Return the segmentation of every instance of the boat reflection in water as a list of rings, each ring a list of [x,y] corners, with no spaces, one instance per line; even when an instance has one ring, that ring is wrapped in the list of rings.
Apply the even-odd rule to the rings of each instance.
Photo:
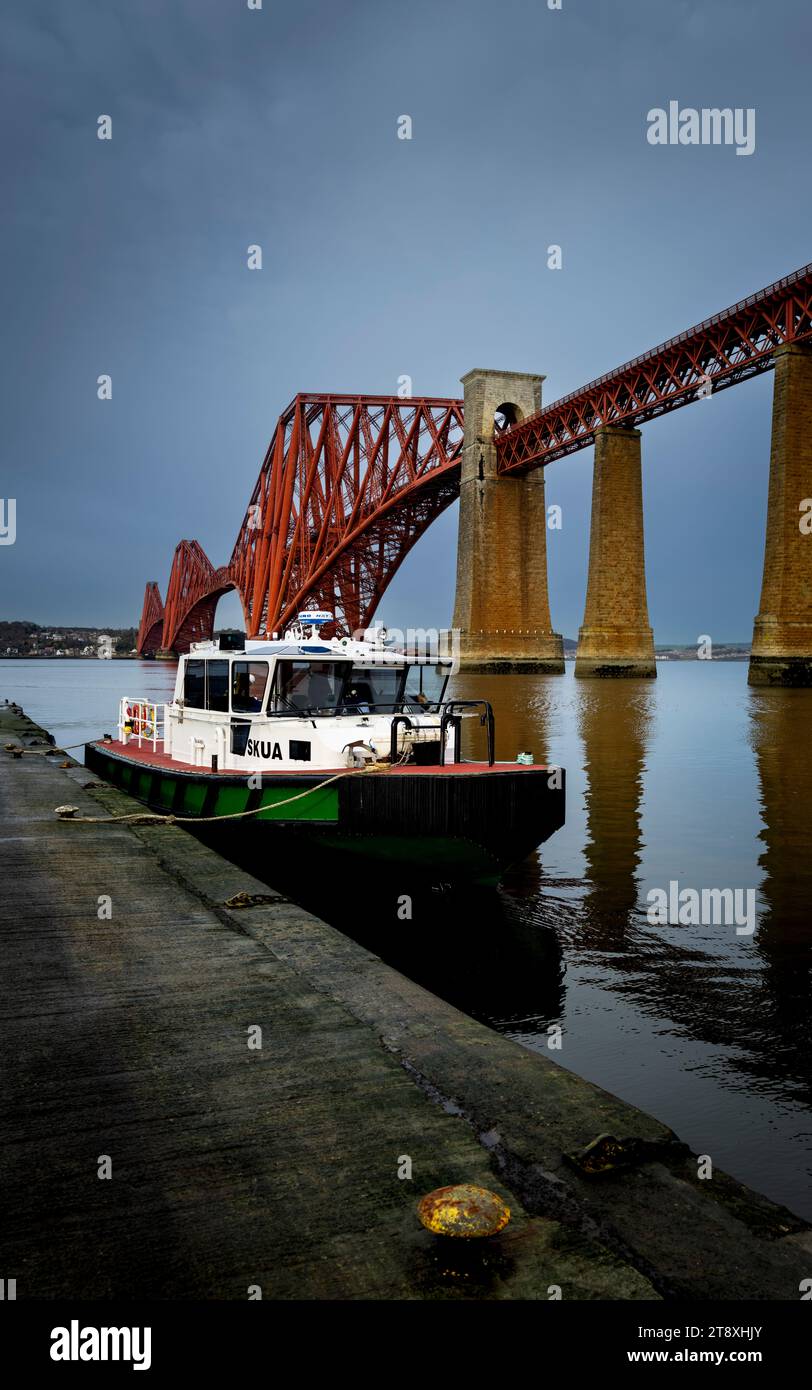
[[[524,902],[541,894],[542,873],[538,860],[532,857],[512,872],[513,891],[510,895],[483,886],[472,890],[443,884],[428,888],[424,881],[399,874],[369,872],[364,875],[362,895],[336,893],[333,874],[300,877],[292,864],[289,878],[274,876],[275,886],[418,983],[475,1018],[507,1032],[542,1033],[563,1014],[563,957],[557,933],[551,926],[545,928],[523,910]]]

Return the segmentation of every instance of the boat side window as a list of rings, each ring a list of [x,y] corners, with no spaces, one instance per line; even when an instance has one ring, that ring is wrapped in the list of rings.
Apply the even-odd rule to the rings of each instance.
[[[269,667],[267,661],[235,661],[232,666],[231,699],[232,711],[240,713],[258,713],[262,710],[267,683]]]
[[[289,661],[279,661],[276,674],[274,707],[277,712],[294,709],[298,711],[335,711],[343,681],[344,664],[331,662]]]
[[[211,660],[206,663],[207,671],[206,708],[213,711],[227,712],[229,707],[229,664],[227,660]]]
[[[392,713],[401,701],[405,670],[394,666],[363,666],[353,665],[349,673],[342,696],[342,708],[363,713],[371,712]]]
[[[413,706],[415,710],[428,710],[435,709],[443,699],[451,672],[451,663],[441,663],[434,665],[417,663],[410,667],[407,673],[405,697],[407,704]]]
[[[185,665],[183,698],[186,708],[205,709],[205,667],[206,663],[202,660],[187,660]]]

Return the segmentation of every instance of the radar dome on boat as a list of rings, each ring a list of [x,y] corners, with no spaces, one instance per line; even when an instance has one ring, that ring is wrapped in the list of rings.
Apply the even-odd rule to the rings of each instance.
[[[334,615],[327,610],[302,610],[297,616],[297,621],[301,624],[306,624],[310,626],[318,626],[334,621]]]

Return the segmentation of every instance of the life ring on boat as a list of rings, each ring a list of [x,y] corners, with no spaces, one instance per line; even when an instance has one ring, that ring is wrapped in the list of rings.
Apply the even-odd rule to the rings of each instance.
[[[142,738],[152,738],[155,731],[154,721],[144,711],[147,707],[137,702],[134,707],[128,704],[125,709],[124,728],[125,732]]]
[[[144,712],[142,706],[142,712],[137,721],[138,732],[142,738],[152,738],[154,733],[154,726],[153,722],[148,714]]]

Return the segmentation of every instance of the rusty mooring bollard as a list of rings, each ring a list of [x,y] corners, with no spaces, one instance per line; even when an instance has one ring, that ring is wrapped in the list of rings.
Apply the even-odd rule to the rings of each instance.
[[[418,1215],[423,1226],[433,1234],[469,1239],[494,1235],[503,1229],[510,1221],[510,1209],[497,1194],[474,1184],[458,1184],[437,1189],[423,1197],[418,1205]]]

